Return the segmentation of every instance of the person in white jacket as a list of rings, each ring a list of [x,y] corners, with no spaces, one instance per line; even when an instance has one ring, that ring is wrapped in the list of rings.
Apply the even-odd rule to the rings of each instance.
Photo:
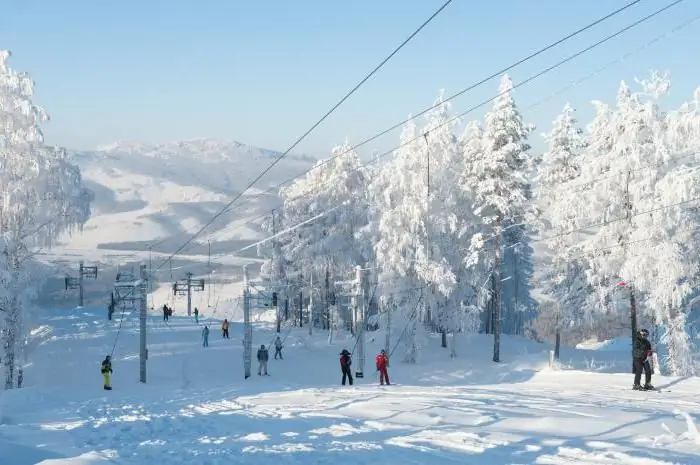
[[[277,359],[279,354],[279,358],[283,360],[282,351],[283,344],[279,336],[278,335],[275,341],[275,354],[274,358]]]

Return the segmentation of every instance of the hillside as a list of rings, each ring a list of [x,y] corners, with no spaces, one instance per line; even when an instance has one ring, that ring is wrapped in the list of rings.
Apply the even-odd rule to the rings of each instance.
[[[368,334],[366,374],[351,387],[341,387],[337,353],[344,347],[355,352],[353,367],[362,363],[349,335],[337,332],[331,345],[323,330],[310,336],[305,329],[283,329],[284,360],[269,360],[269,377],[258,376],[255,361],[251,379],[243,379],[241,325],[233,324],[230,340],[220,338],[218,315],[205,314],[201,322],[211,324],[210,347],[201,347],[201,326],[186,318],[173,318],[168,325],[156,317],[149,319],[148,383],[139,384],[138,319],[129,314],[121,321],[106,322],[102,310],[47,310],[31,338],[33,364],[25,371],[25,388],[6,392],[0,398],[0,449],[4,465],[40,465],[271,464],[399,464],[505,464],[662,465],[700,463],[700,436],[696,429],[698,379],[653,378],[663,392],[632,391],[627,352],[564,349],[564,370],[547,369],[547,346],[517,337],[503,336],[502,364],[493,364],[483,347],[492,344],[491,336],[474,334],[460,337],[458,357],[452,360],[436,338],[428,339],[416,366],[402,363],[403,345],[396,340],[402,326],[393,327],[392,346],[396,348],[388,371],[394,386],[379,387],[372,359],[386,338],[383,330]],[[113,392],[103,392],[99,363],[113,349]],[[271,344],[275,335],[267,322],[253,326],[253,347]]]
[[[81,232],[65,238],[52,250],[42,252],[39,258],[61,266],[59,274],[66,272],[74,274],[79,259],[98,264],[105,273],[102,285],[88,287],[88,300],[93,303],[104,301],[116,274],[115,266],[130,266],[149,259],[149,246],[153,252],[150,256],[156,265],[180,246],[255,179],[281,153],[238,143],[206,139],[196,139],[159,145],[120,143],[102,147],[93,151],[79,151],[71,154],[73,160],[81,169],[85,185],[96,193],[92,216]],[[310,156],[289,154],[238,201],[232,210],[222,216],[180,254],[166,273],[158,278],[164,281],[182,278],[186,270],[198,274],[209,272],[206,266],[209,243],[212,255],[229,254],[263,237],[260,225],[263,216],[278,205],[276,185],[307,170],[314,161]],[[221,281],[240,280],[240,265],[246,262],[229,257],[225,260],[217,259]],[[44,305],[54,305],[64,298],[61,280],[48,283],[48,295],[42,295]],[[256,249],[252,248],[240,255],[256,259]]]

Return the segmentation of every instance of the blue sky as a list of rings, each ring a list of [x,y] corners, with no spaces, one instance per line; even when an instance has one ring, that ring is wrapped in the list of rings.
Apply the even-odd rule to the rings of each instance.
[[[281,151],[286,148],[444,1],[358,0],[347,2],[320,0],[168,0],[122,0],[118,2],[23,0],[3,0],[0,10],[0,47],[13,50],[12,66],[31,73],[37,82],[37,100],[53,117],[46,129],[47,141],[73,148],[87,148],[120,140],[156,143],[198,137],[229,139]],[[623,1],[559,0],[519,0],[479,1],[456,0],[447,9],[300,146],[299,151],[323,155],[346,137],[355,143],[432,104],[441,87],[450,95],[627,2]],[[696,46],[700,41],[700,23],[695,23],[551,99],[529,108],[561,89],[700,13],[700,2],[688,0],[669,11],[515,92],[527,119],[544,132],[567,100],[577,107],[582,120],[591,116],[590,99],[612,100],[620,80],[645,76],[650,68],[672,71],[673,87],[670,105],[689,98],[700,83]],[[671,1],[645,0],[630,10],[511,72],[516,83]],[[453,111],[460,112],[495,95],[498,83],[496,79],[454,101]],[[364,151],[389,149],[399,141],[397,132],[368,145]],[[480,118],[485,110],[478,110],[468,116]]]

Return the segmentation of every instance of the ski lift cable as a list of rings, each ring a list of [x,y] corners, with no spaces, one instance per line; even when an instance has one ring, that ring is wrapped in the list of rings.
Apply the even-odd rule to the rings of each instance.
[[[607,20],[638,4],[642,0],[634,0],[563,37],[547,45],[502,69],[497,71],[450,96],[438,104],[426,108],[408,119],[403,120],[359,143],[331,158],[321,161],[322,164],[328,163],[334,159],[346,154],[379,138],[398,128],[404,124],[423,115],[443,103],[454,99],[519,66],[556,47]],[[243,191],[207,224],[203,228],[207,227],[217,218],[226,211],[256,182],[303,140],[349,97],[412,39],[452,2],[450,0],[445,3],[405,40],[352,90],[348,93],[311,128],[261,174],[248,188]],[[257,195],[263,195],[308,173],[310,170],[299,174],[268,190]],[[153,245],[158,247],[172,238],[165,238]],[[197,233],[187,243],[191,241],[201,233]],[[678,3],[684,0],[678,0],[673,4]]]
[[[513,86],[513,90],[533,81],[561,66],[619,36],[639,25],[659,15],[669,9],[681,3],[686,0],[676,0],[671,3],[641,18],[583,49],[563,59]],[[219,212],[196,233],[192,236],[163,262],[156,269],[156,271],[169,262],[181,251],[197,237],[214,221],[229,209],[233,204],[247,189],[246,189]],[[474,106],[445,122],[439,126],[448,124],[464,116],[489,103],[495,98],[502,94],[502,92],[495,97]],[[414,142],[413,140],[409,140],[386,152],[374,158],[379,158],[392,153],[396,150]],[[255,183],[262,175],[254,181]]]
[[[640,3],[640,0],[635,0],[553,42],[506,67],[497,71],[454,94],[444,99],[440,102],[424,109],[408,118],[403,120],[347,149],[338,154],[321,161],[311,169],[294,176],[266,191],[257,195],[264,195],[307,174],[313,170],[361,147],[383,136],[407,123],[421,116],[443,104],[454,99],[519,66],[554,48],[605,21]],[[381,158],[403,146],[399,146],[386,153],[378,156],[368,163],[374,163],[377,158]],[[460,117],[472,112],[494,99],[490,99],[487,102],[460,115]],[[658,14],[667,9],[685,0],[679,0],[654,14]],[[618,33],[617,35],[624,33],[628,29],[637,25],[637,23]],[[590,50],[586,50],[566,61],[569,61]],[[547,72],[564,64],[566,62],[558,64]],[[654,16],[641,18],[643,22]],[[596,48],[601,43],[591,48]],[[605,42],[613,38],[609,37]]]
[[[546,97],[537,101],[523,109],[527,110],[534,108],[544,103],[587,80],[598,75],[608,68],[621,62],[627,59],[634,54],[647,49],[654,44],[687,27],[700,20],[700,14],[690,19],[656,37],[635,50],[629,51],[617,59],[608,63],[599,69],[580,78],[563,87]],[[284,185],[289,183],[308,173],[308,170],[273,186],[264,192],[256,196],[268,194],[277,190]],[[370,165],[393,153],[405,145],[400,145],[391,150],[384,152],[368,162],[364,165]],[[270,215],[266,213],[245,222],[244,225],[254,224],[266,218]],[[617,176],[608,176],[610,177],[599,178],[593,181],[582,184],[587,187],[594,184]],[[670,159],[680,159],[696,155],[698,153],[692,153],[674,157]],[[640,171],[646,169],[650,169],[656,167],[651,165],[637,168],[631,171]],[[472,109],[459,115],[460,119],[472,110]],[[323,161],[327,162],[342,155],[341,154]],[[523,82],[513,87],[518,87],[526,82]],[[646,20],[650,19],[649,16],[641,19]],[[572,186],[566,185],[567,190]],[[448,123],[454,121],[453,117]],[[250,196],[249,201],[255,196]],[[638,24],[633,24],[630,28],[635,26]],[[410,140],[408,143],[415,142]]]
[[[249,190],[292,151],[300,143],[305,139],[373,76],[430,23],[453,1],[447,0],[427,19],[404,40],[386,57],[371,71],[367,74],[349,91],[316,122],[278,157],[273,160],[268,166],[239,193],[208,221],[169,257],[165,261],[161,266],[168,262],[196,238],[200,236],[202,232],[221,216],[225,213]]]

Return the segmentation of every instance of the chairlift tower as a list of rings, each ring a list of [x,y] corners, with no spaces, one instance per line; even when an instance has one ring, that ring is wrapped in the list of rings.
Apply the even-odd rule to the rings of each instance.
[[[98,266],[85,266],[84,261],[79,261],[78,278],[67,275],[64,280],[65,291],[76,289],[79,289],[79,306],[84,307],[84,280],[87,279],[96,280],[98,273]]]

